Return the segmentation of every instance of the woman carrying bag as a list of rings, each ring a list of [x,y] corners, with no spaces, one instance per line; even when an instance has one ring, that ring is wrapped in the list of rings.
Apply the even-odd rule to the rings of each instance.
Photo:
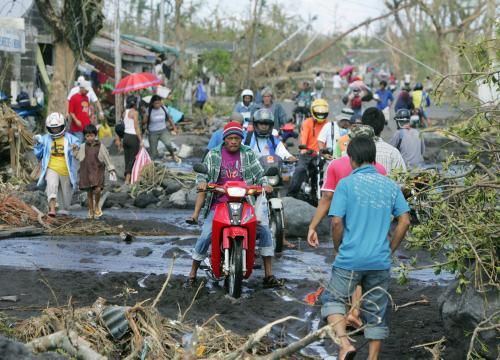
[[[172,129],[171,134],[176,136],[176,126],[168,114],[167,107],[161,102],[161,97],[157,95],[153,95],[150,102],[147,119],[146,119],[151,158],[154,160],[158,158],[158,142],[161,141],[169,152],[173,159],[178,163],[180,159],[175,154],[175,150],[171,145],[171,138],[167,126],[167,122],[169,123]]]
[[[140,128],[137,109],[137,98],[133,95],[129,95],[126,100],[126,110],[124,114],[123,122],[124,128],[123,145],[125,161],[125,184],[130,184],[131,175],[136,156],[143,145],[143,141]]]

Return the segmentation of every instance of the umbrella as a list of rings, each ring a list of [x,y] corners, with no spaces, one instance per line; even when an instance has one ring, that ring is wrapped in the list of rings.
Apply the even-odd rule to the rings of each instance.
[[[354,69],[354,67],[349,65],[350,66],[345,66],[339,73],[340,76],[344,76],[353,71]]]
[[[135,73],[127,76],[120,81],[116,86],[112,94],[118,94],[130,92],[161,84],[162,80],[155,75],[151,73],[143,72],[145,73]]]

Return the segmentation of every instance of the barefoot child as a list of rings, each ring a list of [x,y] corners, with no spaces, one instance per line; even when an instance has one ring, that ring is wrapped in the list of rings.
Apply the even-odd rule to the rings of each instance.
[[[58,203],[62,210],[67,211],[70,205],[73,191],[76,187],[77,178],[76,169],[76,163],[71,155],[71,151],[78,148],[80,144],[78,138],[66,132],[65,118],[62,114],[56,112],[50,114],[46,120],[47,135],[35,135],[34,154],[41,163],[41,174],[37,184],[39,186],[46,186],[46,192],[48,200],[48,215],[52,217],[56,217],[56,206]]]
[[[101,193],[104,187],[105,168],[107,167],[110,173],[115,173],[115,169],[111,162],[108,151],[105,146],[96,139],[98,132],[96,127],[92,124],[85,127],[83,133],[85,141],[78,150],[75,147],[74,154],[75,158],[80,161],[80,181],[79,185],[81,190],[87,191],[88,214],[88,218],[99,218],[103,214],[99,204]]]

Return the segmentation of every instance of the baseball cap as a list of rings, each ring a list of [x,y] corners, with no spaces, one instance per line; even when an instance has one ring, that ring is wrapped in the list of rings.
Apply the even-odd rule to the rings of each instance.
[[[367,125],[359,125],[354,128],[350,131],[349,136],[352,139],[358,137],[367,137],[373,139],[375,138],[375,134],[373,129],[371,126]]]

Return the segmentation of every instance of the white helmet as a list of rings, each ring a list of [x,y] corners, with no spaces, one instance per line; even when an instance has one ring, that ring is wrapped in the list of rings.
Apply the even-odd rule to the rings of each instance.
[[[57,138],[63,136],[65,131],[65,120],[64,116],[60,113],[54,112],[49,115],[46,119],[46,127],[48,131],[52,138]]]
[[[241,100],[243,101],[244,96],[251,96],[251,97],[253,101],[254,95],[254,94],[252,90],[250,89],[244,89],[241,94]]]

